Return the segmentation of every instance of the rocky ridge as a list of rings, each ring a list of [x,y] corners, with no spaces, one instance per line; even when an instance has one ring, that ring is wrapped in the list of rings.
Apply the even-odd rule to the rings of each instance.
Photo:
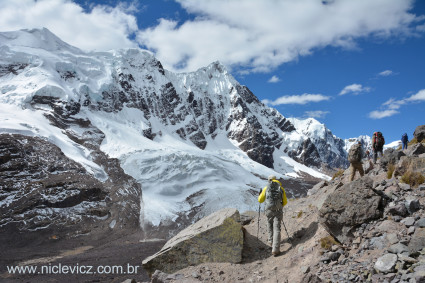
[[[360,179],[358,175],[355,181],[349,182],[349,170],[330,181],[323,181],[310,190],[308,197],[290,200],[284,211],[284,226],[282,232],[281,256],[271,257],[271,249],[266,243],[265,217],[261,212],[259,236],[257,240],[257,212],[248,213],[251,220],[243,226],[244,232],[244,245],[242,262],[238,264],[222,263],[204,263],[182,269],[172,274],[156,271],[151,282],[392,282],[425,282],[425,185],[423,180],[425,173],[425,144],[418,143],[409,146],[407,150],[387,150],[384,155],[373,168],[369,168],[370,162],[366,159],[363,166],[368,167],[368,174]],[[419,182],[408,181],[405,177],[415,175],[419,178]],[[285,235],[287,230],[290,238]]]
[[[89,234],[94,235],[96,230],[106,234],[111,230],[133,229],[139,227],[139,218],[141,187],[134,179],[124,173],[116,160],[108,158],[100,151],[93,151],[93,160],[101,164],[105,174],[102,182],[93,176],[80,164],[66,157],[58,147],[44,139],[16,134],[0,134],[0,199],[3,204],[0,208],[1,215],[0,226],[4,235],[2,239],[13,244],[20,243],[23,238],[34,237],[40,230],[56,239]]]

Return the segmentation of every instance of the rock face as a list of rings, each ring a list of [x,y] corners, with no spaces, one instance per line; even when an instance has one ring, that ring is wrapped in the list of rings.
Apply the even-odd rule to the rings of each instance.
[[[425,139],[425,125],[419,125],[421,126],[417,126],[413,134],[415,138],[416,138],[418,142],[420,142]]]
[[[224,262],[239,263],[242,259],[243,235],[239,213],[236,209],[224,209],[211,214],[185,229],[168,241],[160,251],[154,255],[143,260],[143,267],[151,274],[157,269],[167,272],[173,272],[191,265],[196,265],[205,262]]]
[[[106,157],[100,153],[94,154],[94,158],[103,163],[105,177],[103,182],[97,179],[78,163],[66,157],[58,147],[43,139],[15,134],[0,134],[0,212],[2,216],[0,220],[0,226],[11,235],[15,232],[36,231],[42,229],[51,231],[60,236],[70,233],[74,235],[81,233],[88,233],[95,227],[125,228],[138,227],[139,223],[139,217],[138,212],[140,208],[139,200],[141,193],[140,185],[133,179],[124,173],[115,160]],[[123,189],[131,190],[131,194],[127,197],[121,193]]]
[[[382,216],[384,207],[382,197],[375,192],[372,188],[373,180],[367,177],[365,177],[344,185],[328,196],[319,212],[321,224],[325,226],[329,233],[343,243],[349,243],[354,237],[353,230],[362,224],[378,218]]]

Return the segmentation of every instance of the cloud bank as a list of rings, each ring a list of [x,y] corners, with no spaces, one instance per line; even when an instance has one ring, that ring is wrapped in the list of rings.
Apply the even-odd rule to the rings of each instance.
[[[129,47],[138,47],[137,43],[129,39],[130,35],[138,31],[138,27],[136,17],[129,12],[135,12],[134,7],[121,4],[115,7],[100,5],[95,5],[89,13],[85,12],[82,7],[73,2],[65,0],[21,0],[17,1],[11,0],[2,0],[0,4],[0,23],[1,31],[10,31],[22,29],[42,28],[45,27],[66,42],[83,50],[95,50],[104,51],[114,49]]]
[[[139,46],[151,50],[167,69],[174,71],[192,71],[218,60],[227,66],[243,73],[256,72],[268,72],[287,62],[312,53],[319,48],[330,46],[346,48],[355,48],[357,39],[373,36],[381,39],[401,34],[408,35],[423,31],[423,22],[420,17],[409,12],[413,7],[414,0],[358,0],[354,1],[284,0],[280,1],[270,0],[255,1],[237,0],[219,0],[209,1],[187,0],[175,0],[191,15],[189,20],[159,19],[156,25],[147,27],[138,26],[136,15],[142,20],[145,11],[139,11],[129,4],[118,4],[114,7],[103,5],[92,5],[88,12],[74,2],[67,0],[1,0],[0,5],[0,26],[2,31],[46,27],[68,43],[86,50],[106,50]]]
[[[314,49],[330,46],[349,48],[355,47],[355,40],[362,37],[375,36],[381,38],[389,37],[395,34],[406,33],[415,28],[410,25],[416,22],[417,17],[408,11],[412,8],[413,0],[367,0],[345,1],[325,1],[311,0],[283,1],[265,0],[261,1],[229,0],[202,1],[194,0],[178,0],[184,9],[196,16],[194,20],[187,21],[182,24],[169,19],[162,19],[158,25],[140,31],[137,38],[138,42],[155,52],[157,56],[169,69],[188,71],[194,70],[218,59],[224,64],[248,72],[269,72],[284,63],[295,60],[299,57],[313,53]]]

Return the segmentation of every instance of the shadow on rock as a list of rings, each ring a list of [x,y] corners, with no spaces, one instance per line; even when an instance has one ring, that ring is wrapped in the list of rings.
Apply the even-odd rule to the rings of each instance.
[[[286,242],[293,245],[293,247],[297,246],[298,244],[302,244],[306,242],[313,237],[316,233],[318,229],[318,224],[317,222],[313,222],[307,227],[303,227],[300,229],[294,232],[290,239],[287,238],[285,241]]]

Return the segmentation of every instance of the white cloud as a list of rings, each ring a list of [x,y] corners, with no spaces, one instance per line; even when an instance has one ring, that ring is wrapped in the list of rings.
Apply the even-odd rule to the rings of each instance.
[[[237,68],[241,71],[258,72],[268,72],[286,62],[295,60],[300,56],[311,54],[315,49],[329,46],[353,48],[357,38],[375,36],[381,39],[402,33],[409,34],[410,25],[416,22],[417,17],[409,12],[413,4],[413,0],[367,0],[345,1],[329,1],[325,4],[318,0],[279,1],[271,0],[256,1],[232,0],[199,1],[195,0],[177,0],[188,12],[195,16],[193,20],[189,20],[181,24],[176,21],[163,19],[155,26],[140,31],[137,38],[138,42],[155,52],[157,57],[171,70],[192,71],[217,60],[228,66]]]
[[[10,0],[2,0],[0,6],[0,26],[2,31],[9,31],[23,29],[41,28],[45,27],[66,42],[70,44],[85,50],[106,50],[138,46],[135,42],[130,40],[128,36],[135,33],[138,29],[136,18],[128,13],[136,11],[134,5],[125,6],[122,3],[115,7],[97,5],[92,7],[91,11],[87,13],[76,3],[66,0],[22,0],[18,1]]]
[[[192,71],[218,60],[227,66],[238,69],[241,73],[258,72],[269,72],[284,63],[312,53],[319,48],[330,46],[346,48],[354,48],[358,38],[374,36],[384,39],[396,34],[411,35],[415,28],[420,30],[419,17],[409,12],[413,5],[414,0],[376,0],[332,1],[306,0],[290,1],[262,0],[264,1],[228,0],[203,1],[193,0],[176,0],[192,17],[188,20],[159,19],[155,26],[138,28],[136,14],[137,12],[142,20],[146,11],[137,10],[139,4],[123,4],[119,2],[115,7],[91,4],[88,13],[76,3],[69,0],[0,0],[0,26],[2,31],[38,28],[46,27],[65,41],[84,50],[106,50],[119,48],[134,47],[138,44],[155,52],[156,56],[167,69],[177,71]],[[111,3],[115,1],[105,1]]]
[[[280,78],[274,75],[267,81],[270,83],[276,83],[280,81]]]
[[[422,89],[415,94],[410,96],[410,97],[404,99],[398,100],[392,98],[382,104],[384,110],[376,110],[369,113],[369,117],[375,119],[379,119],[392,116],[398,113],[401,106],[406,105],[409,103],[425,101],[425,89]]]
[[[425,89],[423,89],[421,90],[417,93],[406,99],[406,101],[410,102],[415,101],[425,101]]]
[[[369,113],[369,117],[373,119],[381,119],[383,118],[392,116],[399,113],[398,111],[394,110],[386,110],[380,111],[376,110]]]
[[[325,101],[330,99],[330,97],[322,95],[323,94],[310,94],[304,93],[306,94],[298,95],[284,96],[280,97],[273,101],[267,100],[267,99],[262,101],[263,103],[274,106],[285,104],[306,104],[310,102],[316,102]]]
[[[315,111],[306,111],[305,114],[306,117],[318,119],[323,118],[328,114],[331,112],[327,111],[324,111],[319,110]]]
[[[390,75],[394,74],[393,71],[390,70],[386,70],[381,72],[377,75],[382,76],[390,76]]]
[[[339,95],[343,95],[351,93],[355,95],[357,95],[364,92],[368,92],[372,89],[369,87],[364,87],[360,84],[354,84],[344,87],[344,88],[339,94]]]

